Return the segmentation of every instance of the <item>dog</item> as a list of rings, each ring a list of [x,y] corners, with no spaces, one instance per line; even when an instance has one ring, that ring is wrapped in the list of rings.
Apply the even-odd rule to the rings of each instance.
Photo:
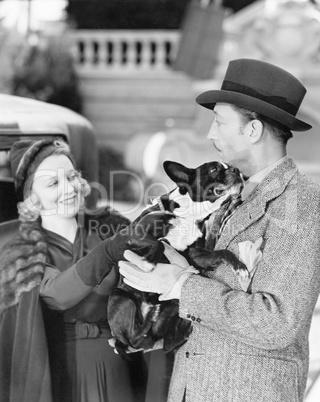
[[[144,211],[133,225],[133,229],[127,242],[128,248],[144,258],[144,264],[142,268],[146,271],[152,271],[158,262],[168,262],[163,254],[164,248],[162,241],[165,241],[185,256],[190,264],[197,268],[203,276],[208,270],[212,270],[224,261],[230,264],[235,272],[243,276],[248,276],[247,268],[233,253],[227,250],[206,250],[205,245],[208,219],[233,198],[238,197],[243,187],[243,179],[238,169],[219,162],[208,162],[194,169],[172,161],[165,161],[163,166],[166,173],[177,186],[173,191],[158,198],[155,203]],[[112,334],[116,340],[115,346],[119,353],[126,353],[129,347],[146,350],[153,348],[156,342],[163,340],[163,348],[165,352],[173,351],[187,340],[192,330],[191,322],[178,316],[178,300],[158,301],[158,294],[139,291],[122,282],[118,287],[114,289],[109,297],[108,308],[108,319]]]

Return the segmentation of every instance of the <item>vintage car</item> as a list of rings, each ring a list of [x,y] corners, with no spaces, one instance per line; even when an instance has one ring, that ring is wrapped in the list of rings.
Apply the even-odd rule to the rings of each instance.
[[[9,152],[13,142],[23,139],[46,139],[57,138],[68,142],[76,161],[77,167],[89,182],[98,182],[98,152],[96,136],[91,123],[84,117],[64,107],[30,99],[9,95],[0,94],[0,218],[0,247],[9,239],[16,230],[18,225],[17,214],[17,201],[14,189],[14,184],[9,165]],[[87,204],[94,205],[97,201],[97,195],[93,192]]]

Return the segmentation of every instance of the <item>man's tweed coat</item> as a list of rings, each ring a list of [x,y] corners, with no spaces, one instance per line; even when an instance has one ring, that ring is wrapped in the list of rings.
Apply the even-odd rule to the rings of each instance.
[[[262,236],[262,257],[247,291],[242,290],[239,279],[228,265],[219,266],[211,275],[212,280],[193,274],[183,286],[180,304],[180,316],[193,321],[193,331],[189,339],[176,353],[174,369],[170,386],[169,402],[181,402],[185,393],[185,402],[302,402],[308,373],[308,336],[312,314],[320,289],[320,188],[299,173],[291,157],[285,157],[281,164],[273,170],[235,212],[227,223],[217,244],[216,249],[228,249],[239,255],[239,241],[255,241]]]

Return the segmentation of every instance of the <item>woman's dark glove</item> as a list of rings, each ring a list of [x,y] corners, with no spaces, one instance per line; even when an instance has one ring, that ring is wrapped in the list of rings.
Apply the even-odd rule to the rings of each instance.
[[[126,249],[128,249],[128,241],[136,225],[142,217],[157,207],[152,207],[143,211],[139,217],[134,220],[130,225],[125,226],[124,222],[131,222],[120,215],[123,219],[121,221],[122,225],[122,229],[112,236],[103,241],[83,258],[76,263],[76,270],[79,275],[85,284],[91,286],[98,286],[104,278],[119,261],[124,259],[123,254]],[[107,214],[107,223],[111,224],[111,222],[117,222],[117,227],[121,227],[118,224],[120,221],[119,212],[114,215]]]
[[[85,284],[91,286],[98,286],[106,275],[110,272],[113,266],[117,264],[119,260],[123,259],[123,253],[128,247],[126,243],[128,236],[128,230],[124,229],[122,231],[110,238],[103,241],[84,257],[76,263],[76,270],[79,275]]]

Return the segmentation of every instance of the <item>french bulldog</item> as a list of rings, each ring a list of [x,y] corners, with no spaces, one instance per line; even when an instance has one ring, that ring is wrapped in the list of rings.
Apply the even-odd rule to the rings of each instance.
[[[236,273],[245,276],[249,275],[246,266],[231,252],[227,250],[205,250],[205,243],[207,230],[206,225],[210,216],[217,213],[223,205],[239,195],[243,186],[243,179],[238,169],[219,162],[208,162],[196,168],[189,168],[177,162],[164,161],[164,170],[171,180],[176,184],[176,188],[168,194],[159,197],[154,204],[141,214],[134,226],[128,242],[128,248],[144,258],[143,270],[152,271],[158,262],[167,262],[163,253],[164,249],[163,242],[165,241],[185,256],[190,264],[197,268],[203,276],[208,270],[212,270],[223,262],[228,262]],[[120,354],[125,352],[129,346],[135,349],[151,349],[157,341],[163,339],[163,348],[166,353],[174,350],[187,340],[192,330],[191,321],[180,318],[178,314],[178,300],[158,301],[158,294],[139,291],[122,282],[110,295],[108,305],[108,320],[113,335],[116,340],[115,345]]]

